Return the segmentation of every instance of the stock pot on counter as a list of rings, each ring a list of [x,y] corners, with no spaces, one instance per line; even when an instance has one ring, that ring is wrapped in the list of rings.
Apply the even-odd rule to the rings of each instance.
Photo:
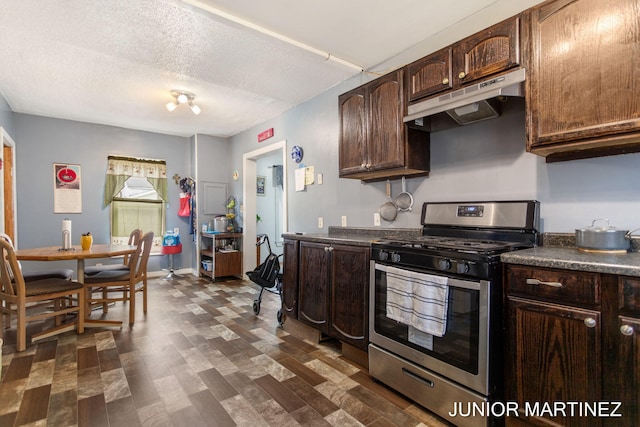
[[[224,215],[220,215],[213,218],[213,227],[211,227],[214,231],[222,233],[227,232],[228,220],[228,218]]]
[[[625,252],[629,250],[637,251],[640,247],[640,236],[632,236],[632,234],[640,229],[630,231],[626,230],[619,230],[610,224],[608,219],[601,218],[593,220],[591,226],[575,230],[575,236],[576,246],[579,250],[599,252]]]

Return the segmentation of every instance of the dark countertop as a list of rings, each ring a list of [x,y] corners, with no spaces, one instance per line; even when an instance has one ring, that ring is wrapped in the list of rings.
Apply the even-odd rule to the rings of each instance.
[[[505,253],[501,254],[501,261],[505,263],[574,270],[640,277],[640,252],[631,252],[620,254],[611,254],[587,252],[580,251],[574,247],[543,246],[534,248]]]
[[[422,233],[422,229],[398,228],[382,228],[378,227],[370,228],[340,227],[329,227],[328,233],[285,233],[281,236],[286,239],[315,242],[329,244],[346,244],[354,246],[369,246],[374,242],[378,241],[385,238],[396,238],[418,236]]]
[[[311,234],[307,233],[301,234],[289,233],[285,233],[281,236],[286,239],[304,241],[329,244],[346,244],[354,246],[369,246],[375,241],[379,240],[380,237],[359,235],[349,235],[331,236],[327,233],[323,233]]]

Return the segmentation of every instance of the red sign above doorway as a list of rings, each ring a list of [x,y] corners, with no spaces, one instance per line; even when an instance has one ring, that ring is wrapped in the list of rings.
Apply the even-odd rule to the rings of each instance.
[[[274,133],[274,129],[272,128],[270,128],[258,134],[258,142],[261,142],[269,138],[273,137]]]

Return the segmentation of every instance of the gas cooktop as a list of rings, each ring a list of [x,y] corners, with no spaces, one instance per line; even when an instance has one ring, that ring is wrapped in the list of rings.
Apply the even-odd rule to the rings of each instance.
[[[414,239],[405,240],[401,239],[385,240],[377,242],[377,245],[385,246],[389,249],[396,249],[407,248],[431,250],[438,250],[465,253],[484,254],[492,254],[524,248],[530,246],[519,242],[515,242],[488,240],[483,240],[464,238],[454,238],[438,236],[421,236]]]

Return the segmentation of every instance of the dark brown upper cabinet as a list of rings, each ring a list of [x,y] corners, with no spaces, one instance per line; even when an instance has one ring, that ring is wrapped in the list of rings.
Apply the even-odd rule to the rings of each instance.
[[[415,101],[453,88],[452,67],[452,48],[448,47],[408,65],[407,67],[409,86],[409,102]]]
[[[474,83],[481,79],[504,72],[520,65],[521,61],[521,17],[517,16],[501,22],[421,59],[407,66],[408,80],[408,99],[412,102],[450,90],[455,90],[467,84]]]
[[[339,96],[340,128],[339,163],[339,177],[372,181],[404,176],[428,175],[430,160],[429,133],[419,129],[411,128],[404,124],[403,119],[406,114],[406,99],[404,95],[404,69],[399,69]]]
[[[531,41],[531,59],[527,79],[528,90],[527,107],[527,149],[533,153],[544,156],[550,162],[640,151],[640,33],[639,6],[637,0],[557,0],[546,2],[530,10],[532,36]]]

